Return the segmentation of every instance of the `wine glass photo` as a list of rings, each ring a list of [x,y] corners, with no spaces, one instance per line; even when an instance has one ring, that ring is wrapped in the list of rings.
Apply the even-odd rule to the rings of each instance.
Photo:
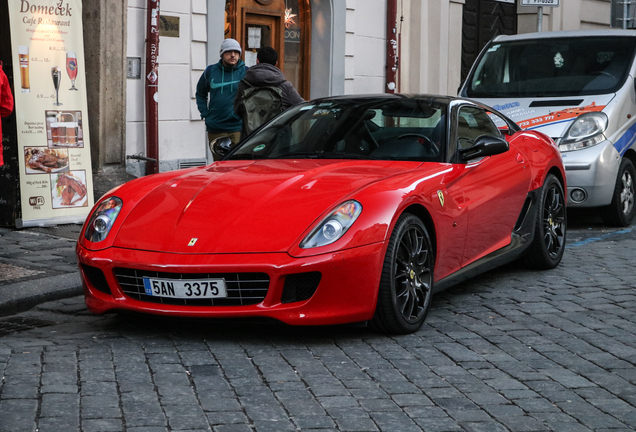
[[[75,82],[77,75],[78,71],[77,58],[75,52],[71,51],[66,53],[66,68],[67,72],[72,84],[72,86],[69,90],[77,91],[78,90],[75,86]]]
[[[54,103],[55,106],[61,106],[62,104],[63,103],[59,103],[59,90],[61,79],[61,73],[58,67],[59,66],[53,66],[51,69],[52,78],[54,86],[56,93],[56,100]]]

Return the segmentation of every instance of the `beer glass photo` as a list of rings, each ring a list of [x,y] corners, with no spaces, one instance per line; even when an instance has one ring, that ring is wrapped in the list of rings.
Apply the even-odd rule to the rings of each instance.
[[[72,84],[72,86],[69,90],[77,91],[78,90],[75,86],[75,82],[77,75],[78,71],[77,58],[75,52],[69,50],[66,54],[66,68],[67,72]]]
[[[21,82],[21,93],[30,93],[29,68],[29,47],[21,45],[18,48]]]
[[[56,100],[54,103],[55,106],[61,106],[62,104],[63,103],[59,103],[59,90],[61,79],[61,72],[58,67],[59,66],[55,66],[51,68],[51,70],[52,78],[54,87],[56,92]]]

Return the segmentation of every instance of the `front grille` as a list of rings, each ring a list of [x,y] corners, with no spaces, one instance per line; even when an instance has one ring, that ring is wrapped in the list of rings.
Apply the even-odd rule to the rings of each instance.
[[[128,297],[138,300],[147,302],[174,305],[197,306],[237,306],[258,304],[263,301],[267,293],[269,285],[269,276],[264,273],[200,273],[196,274],[186,273],[175,273],[147,271],[124,268],[117,268],[113,271],[122,290]],[[203,299],[182,299],[150,296],[145,293],[143,277],[170,279],[179,279],[183,280],[221,278],[225,280],[227,291],[227,298]]]

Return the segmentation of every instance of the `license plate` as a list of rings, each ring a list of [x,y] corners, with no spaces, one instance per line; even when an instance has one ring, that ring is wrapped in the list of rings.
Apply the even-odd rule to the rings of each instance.
[[[224,298],[228,296],[224,279],[187,280],[165,279],[159,279],[144,277],[143,280],[146,294],[151,296],[177,298],[183,299],[200,298]]]

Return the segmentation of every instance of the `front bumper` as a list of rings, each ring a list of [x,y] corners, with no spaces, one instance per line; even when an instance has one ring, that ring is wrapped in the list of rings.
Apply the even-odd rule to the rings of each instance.
[[[567,178],[568,206],[575,207],[597,207],[609,205],[611,202],[621,161],[621,157],[611,142],[607,140],[599,144],[582,150],[572,151],[562,153]],[[586,199],[582,202],[577,202],[572,199],[572,193],[577,190],[585,191]]]
[[[228,318],[265,317],[296,325],[326,325],[365,321],[371,319],[375,309],[381,272],[385,251],[385,243],[378,243],[357,248],[306,258],[294,258],[285,253],[251,254],[222,254],[216,255],[194,254],[174,254],[124,249],[112,247],[101,251],[89,251],[78,244],[76,251],[87,305],[90,311],[97,314],[113,311],[129,311],[168,316],[185,316],[199,318]],[[266,273],[269,277],[269,286],[263,300],[257,304],[242,306],[189,306],[149,302],[135,299],[125,294],[114,273],[115,268],[122,268],[165,273]],[[320,271],[321,278],[315,293],[308,300],[286,303],[281,302],[287,275]],[[101,270],[109,289],[94,286],[94,279],[87,274],[85,265]]]

